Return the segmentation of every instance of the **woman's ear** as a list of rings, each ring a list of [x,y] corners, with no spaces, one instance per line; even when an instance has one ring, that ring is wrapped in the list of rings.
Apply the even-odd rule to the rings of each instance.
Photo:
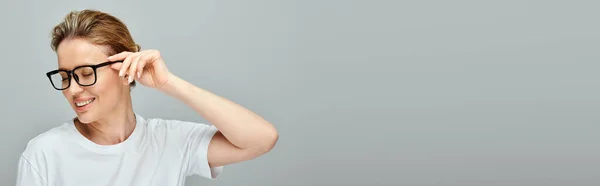
[[[128,77],[128,76],[126,73],[122,78],[121,80],[123,85],[125,85],[129,86]]]

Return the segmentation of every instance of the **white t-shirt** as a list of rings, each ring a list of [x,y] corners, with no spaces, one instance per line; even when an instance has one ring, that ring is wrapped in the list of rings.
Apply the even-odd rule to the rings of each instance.
[[[217,132],[217,128],[211,125],[176,120],[152,119],[147,120],[136,114],[136,127],[128,139],[121,143],[114,145],[100,145],[91,141],[79,133],[72,120],[60,126],[51,129],[30,140],[19,161],[17,181],[17,186],[183,186],[187,176],[196,175],[212,180],[222,172],[223,166],[210,168],[207,159],[208,145],[213,135]]]

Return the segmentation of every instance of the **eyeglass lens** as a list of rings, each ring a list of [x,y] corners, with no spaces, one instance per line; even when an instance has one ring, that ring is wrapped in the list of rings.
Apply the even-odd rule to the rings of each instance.
[[[84,86],[88,86],[94,84],[96,80],[95,70],[91,67],[82,67],[75,69],[73,72],[73,77],[79,85]],[[54,74],[50,76],[50,78],[54,87],[58,89],[64,89],[68,87],[71,81],[66,71],[58,71],[60,72]]]

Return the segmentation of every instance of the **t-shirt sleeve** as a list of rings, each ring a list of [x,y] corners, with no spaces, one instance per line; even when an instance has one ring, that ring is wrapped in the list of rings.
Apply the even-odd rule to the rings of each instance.
[[[216,179],[223,169],[223,166],[216,167],[210,168],[208,161],[208,148],[212,137],[219,131],[215,126],[200,123],[188,122],[179,122],[179,126],[182,131],[183,135],[182,144],[184,156],[184,162],[187,166],[186,173],[188,176],[192,175],[196,175],[213,180]]]
[[[39,173],[38,169],[35,168],[27,159],[22,156],[21,156],[18,163],[18,169],[16,182],[16,186],[45,186],[47,182],[43,179]]]

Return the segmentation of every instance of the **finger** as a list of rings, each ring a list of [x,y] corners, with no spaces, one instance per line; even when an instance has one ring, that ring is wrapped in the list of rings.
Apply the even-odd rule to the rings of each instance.
[[[110,66],[110,67],[115,70],[119,70],[121,68],[122,64],[123,63],[115,63]]]
[[[126,58],[128,56],[134,53],[126,51],[124,52],[122,52],[108,57],[108,60],[111,61],[122,60]]]
[[[151,55],[152,53],[148,51],[144,51],[142,52],[141,52],[138,63],[136,66],[131,65],[133,66],[130,68],[137,68],[136,70],[136,74],[133,75],[135,75],[139,78],[141,78],[141,74],[142,74],[144,69],[146,65],[150,63],[149,59],[151,59]]]
[[[137,69],[138,68],[136,68],[140,60],[140,58],[144,55],[137,55],[132,61],[132,62],[128,70],[128,81],[130,84],[133,80],[136,74],[135,73]]]
[[[119,76],[124,76],[126,71],[130,65],[132,61],[132,59],[136,57],[139,54],[135,53],[137,54],[128,55],[122,63],[122,65],[119,72]]]
[[[137,77],[140,78],[141,78],[141,76],[144,70],[144,68],[148,62],[148,58],[150,58],[146,55],[145,55],[143,56],[142,56],[137,66]]]
[[[155,62],[159,57],[160,59],[160,53],[156,50],[149,50],[146,52],[148,52],[150,57],[152,58],[149,59],[149,63]]]

